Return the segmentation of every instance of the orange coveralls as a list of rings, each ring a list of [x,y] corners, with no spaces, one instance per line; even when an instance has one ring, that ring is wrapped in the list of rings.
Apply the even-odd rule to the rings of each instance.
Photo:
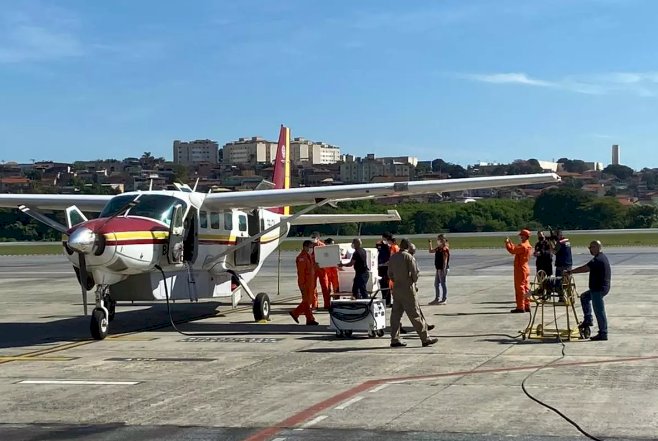
[[[330,267],[325,269],[327,276],[328,280],[328,284],[334,294],[338,293],[340,292],[338,274],[338,267]]]
[[[527,239],[516,245],[510,242],[506,242],[506,248],[509,253],[514,255],[514,282],[516,302],[516,308],[520,310],[525,310],[530,308],[529,299],[525,297],[529,289],[529,274],[530,276],[529,260],[533,250],[528,240]]]
[[[328,268],[320,268],[316,263],[315,267],[315,271],[316,277],[319,281],[323,297],[323,305],[325,309],[328,309],[330,305],[330,294],[329,283]],[[318,302],[317,293],[316,293],[313,306],[315,310],[318,306]],[[321,247],[325,246],[324,242],[318,241],[315,245],[315,247]],[[337,272],[336,275],[337,278]]]
[[[390,256],[391,256],[400,251],[400,247],[396,244],[391,244],[390,247]],[[389,278],[389,288],[391,293],[393,292],[393,288],[394,284],[393,280],[390,280]],[[380,289],[384,288],[380,286]]]
[[[316,295],[316,289],[315,262],[312,256],[304,250],[296,257],[296,262],[298,281],[298,285],[302,295],[301,303],[293,310],[292,315],[297,318],[304,313],[307,323],[315,320],[312,310],[313,301]]]

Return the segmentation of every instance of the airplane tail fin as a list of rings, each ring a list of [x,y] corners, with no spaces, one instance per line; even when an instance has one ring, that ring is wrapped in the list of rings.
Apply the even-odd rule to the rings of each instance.
[[[275,189],[283,189],[290,188],[290,129],[282,125],[281,126],[277,148],[276,158],[274,164],[273,181]],[[284,207],[271,208],[270,210],[279,214],[288,215],[291,207],[286,206]]]

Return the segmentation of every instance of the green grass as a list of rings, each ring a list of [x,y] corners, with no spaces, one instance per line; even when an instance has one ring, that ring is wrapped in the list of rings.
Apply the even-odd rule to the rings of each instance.
[[[2,243],[0,243],[0,255],[55,255],[63,253],[63,248],[61,242],[53,242],[51,243],[38,243],[22,245],[17,245]]]
[[[597,233],[575,234],[570,234],[569,237],[573,247],[585,249],[591,240],[600,240],[605,247],[624,246],[658,246],[658,233],[634,233],[628,233],[596,234]],[[22,245],[16,245],[9,243],[0,243],[0,255],[55,255],[64,253],[60,242],[52,242],[50,243],[38,243]],[[503,248],[505,236],[469,236],[465,235],[453,236],[448,235],[451,249]],[[282,243],[280,247],[282,251],[299,251],[304,238],[289,238]],[[426,248],[428,235],[410,235],[409,237],[421,250]],[[377,239],[373,238],[364,238],[364,246],[372,248]],[[334,238],[339,242],[349,242],[351,238]],[[514,242],[518,242],[518,236],[510,237]],[[530,240],[534,244],[535,238]]]
[[[573,247],[586,248],[589,243],[593,240],[600,240],[605,247],[613,246],[658,246],[658,233],[623,233],[603,234],[588,233],[584,234],[570,234],[569,238]],[[500,235],[494,236],[451,236],[447,234],[451,249],[504,248],[505,237]],[[296,238],[292,238],[285,241],[280,248],[283,250],[299,250],[301,247],[301,239]],[[418,248],[425,249],[427,246],[427,235],[423,235],[417,236],[411,235],[407,237],[413,241]],[[363,240],[365,247],[372,247],[377,239],[372,239],[368,238]],[[340,242],[350,242],[349,238],[334,239]],[[510,239],[515,242],[518,242],[519,238],[511,235]],[[536,238],[531,238],[531,243],[534,244]]]

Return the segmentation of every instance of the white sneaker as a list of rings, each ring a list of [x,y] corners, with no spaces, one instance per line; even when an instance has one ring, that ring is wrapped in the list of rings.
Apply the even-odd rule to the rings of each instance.
[[[442,301],[437,302],[438,305],[446,305],[447,303],[447,299]]]

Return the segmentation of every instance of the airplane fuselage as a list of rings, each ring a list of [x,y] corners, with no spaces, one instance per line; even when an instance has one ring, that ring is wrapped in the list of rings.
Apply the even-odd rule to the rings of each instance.
[[[204,208],[202,194],[179,191],[155,191],[139,193],[126,193],[111,199],[99,217],[70,227],[68,240],[63,241],[66,256],[76,268],[80,267],[80,252],[84,254],[87,272],[96,284],[108,285],[115,300],[158,300],[166,297],[191,299],[230,296],[236,291],[236,284],[228,270],[236,272],[247,282],[252,279],[264,261],[278,246],[279,242],[289,231],[285,224],[261,237],[258,241],[240,245],[251,237],[281,221],[281,215],[265,209],[257,209],[247,212],[235,209],[220,211]],[[122,214],[112,216],[113,212],[135,199],[137,203]],[[162,274],[157,267],[161,267],[166,276],[169,292],[164,289]],[[77,237],[83,238],[75,243]]]

